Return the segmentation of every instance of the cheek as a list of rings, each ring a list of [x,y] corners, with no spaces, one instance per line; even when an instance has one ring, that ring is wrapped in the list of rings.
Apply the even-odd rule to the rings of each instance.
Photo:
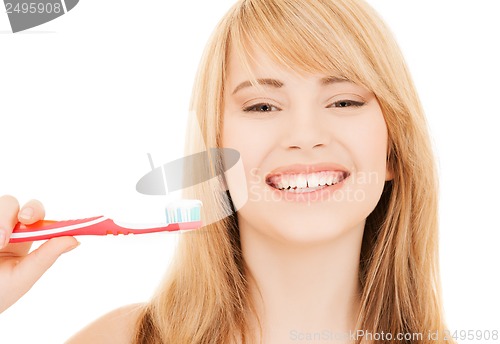
[[[371,165],[376,169],[385,169],[385,165],[387,149],[387,130],[383,118],[380,118],[380,120],[374,121],[361,130],[360,137],[364,138],[360,142],[360,153],[363,159],[367,164]]]
[[[387,144],[388,136],[385,121],[381,112],[375,111],[350,123],[348,128],[344,128],[344,130],[340,130],[343,134],[343,141],[349,150],[354,161],[353,162],[358,170],[366,172],[374,172],[384,174],[379,177],[385,179],[386,158],[387,150]]]
[[[387,134],[387,129],[382,113],[373,113],[355,127],[355,134],[349,136],[351,153],[355,167],[355,173],[353,176],[353,186],[361,191],[364,195],[363,199],[370,213],[378,201],[382,192],[385,183],[386,175]]]
[[[232,148],[237,150],[240,154],[241,163],[243,167],[238,170],[228,170],[225,174],[228,189],[231,195],[234,207],[238,210],[242,208],[248,201],[248,190],[251,189],[251,185],[260,184],[262,178],[259,173],[259,168],[268,153],[269,147],[272,146],[272,140],[275,134],[268,132],[261,127],[257,128],[248,123],[230,117],[225,119],[222,134],[222,146],[225,148]]]
[[[239,119],[228,116],[225,120],[222,133],[222,143],[223,147],[233,148],[239,151],[245,166],[249,167],[258,167],[269,153],[276,146],[276,131],[272,125],[263,125],[257,121]]]

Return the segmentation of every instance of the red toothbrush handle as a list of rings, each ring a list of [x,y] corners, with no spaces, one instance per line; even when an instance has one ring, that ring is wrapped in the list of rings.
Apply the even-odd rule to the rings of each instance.
[[[30,225],[26,225],[19,223],[16,225],[11,235],[10,242],[13,243],[51,239],[50,238],[63,236],[86,235],[107,235],[107,229],[113,221],[103,216],[89,218],[76,220],[60,221],[42,220]]]
[[[161,224],[141,226],[135,225],[119,225],[112,220],[103,216],[77,220],[59,221],[42,220],[30,225],[26,225],[18,223],[11,234],[10,243],[15,243],[50,239],[55,237],[83,235],[98,235],[141,234],[168,231],[190,230],[200,228],[202,225],[201,221],[186,222],[166,224]]]

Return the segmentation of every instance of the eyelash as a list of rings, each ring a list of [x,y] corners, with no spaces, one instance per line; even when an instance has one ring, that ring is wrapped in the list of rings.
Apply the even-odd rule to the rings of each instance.
[[[333,103],[328,106],[329,108],[333,107],[338,108],[345,108],[348,106],[333,106],[331,105],[337,104],[344,103],[349,103],[351,107],[360,107],[366,104],[364,103],[366,102],[352,100],[348,99],[342,99],[344,100],[339,100]]]
[[[279,108],[269,103],[260,103],[252,105],[243,108],[243,111],[246,112],[271,112],[269,111],[256,110],[256,108],[263,107],[261,106],[266,106],[269,108],[276,108],[278,112],[279,111],[282,111]]]
[[[327,108],[339,108],[356,107],[360,107],[366,104],[364,102],[351,100],[347,99],[342,99],[344,100],[339,100],[327,106]],[[274,109],[278,109],[274,111],[281,111],[281,109],[269,103],[258,103],[243,108],[242,110],[245,112],[271,112],[268,110],[265,111],[259,110],[256,109],[265,106],[269,109],[276,108]],[[343,103],[345,105],[337,106],[333,106],[336,104],[341,104]],[[346,106],[345,104],[350,104],[350,106]]]

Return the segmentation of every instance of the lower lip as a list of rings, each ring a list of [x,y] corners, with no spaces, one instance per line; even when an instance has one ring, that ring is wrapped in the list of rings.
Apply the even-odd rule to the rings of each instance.
[[[277,189],[269,185],[266,185],[272,190],[273,194],[272,193],[273,200],[282,200],[290,202],[319,202],[326,201],[332,198],[335,192],[341,189],[344,185],[349,176],[340,182],[336,184],[312,191],[308,192],[307,191],[301,192],[293,192],[282,190]]]

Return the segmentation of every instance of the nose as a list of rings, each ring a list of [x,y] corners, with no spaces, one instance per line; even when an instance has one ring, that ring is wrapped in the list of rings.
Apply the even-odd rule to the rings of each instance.
[[[303,111],[299,113],[291,114],[288,118],[287,125],[284,127],[284,131],[282,145],[285,149],[292,150],[304,149],[305,150],[327,146],[331,140],[331,134],[328,129],[320,118],[320,116],[311,111]]]

